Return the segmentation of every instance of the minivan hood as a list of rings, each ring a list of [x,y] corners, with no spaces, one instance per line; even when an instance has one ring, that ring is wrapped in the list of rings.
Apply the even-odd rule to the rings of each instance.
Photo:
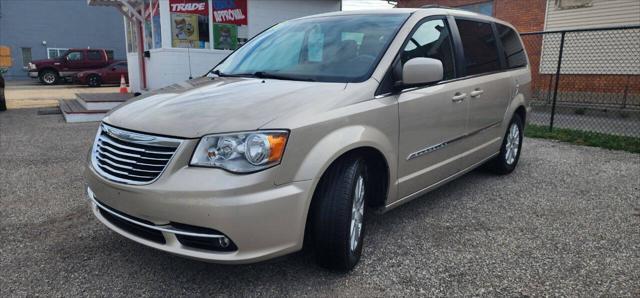
[[[202,77],[163,88],[133,99],[113,110],[103,120],[104,122],[125,129],[162,135],[190,138],[196,138],[207,134],[227,132],[255,130],[269,122],[288,113],[309,109],[313,110],[312,105],[325,106],[345,89],[346,83],[325,83],[253,78],[221,77],[211,78]]]

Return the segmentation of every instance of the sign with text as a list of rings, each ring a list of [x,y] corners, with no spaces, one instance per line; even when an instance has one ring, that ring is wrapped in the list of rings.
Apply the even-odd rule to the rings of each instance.
[[[172,13],[191,14],[195,14],[204,16],[208,16],[208,2],[199,0],[170,0],[170,12]]]
[[[209,48],[209,9],[207,0],[169,0],[171,20],[172,47],[187,48]]]
[[[213,19],[214,23],[244,25],[248,24],[247,18],[248,20],[247,0],[213,0]]]

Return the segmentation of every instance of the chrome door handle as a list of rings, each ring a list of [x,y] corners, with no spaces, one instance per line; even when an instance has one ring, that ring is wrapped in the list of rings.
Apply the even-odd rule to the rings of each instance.
[[[457,94],[456,92],[452,98],[452,101],[455,102],[460,102],[464,100],[468,94],[464,93],[457,92]]]
[[[471,92],[470,91],[470,96],[473,97],[477,97],[483,94],[485,92],[481,89],[477,89],[475,90]]]

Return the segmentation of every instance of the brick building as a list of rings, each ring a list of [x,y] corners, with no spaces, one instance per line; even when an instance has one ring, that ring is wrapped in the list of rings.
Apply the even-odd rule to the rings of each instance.
[[[573,32],[566,34],[559,86],[560,100],[574,104],[578,104],[629,107],[640,110],[640,29]],[[511,23],[521,32],[534,32],[613,27],[640,26],[640,1],[636,0],[398,0],[398,7],[417,7],[433,4],[464,9],[493,16]],[[527,50],[532,70],[534,96],[541,100],[548,100],[556,71],[560,46],[561,33],[528,35],[522,36]]]
[[[521,32],[542,31],[544,27],[545,13],[547,4],[547,0],[495,0],[491,1],[483,0],[398,0],[398,7],[419,7],[425,5],[434,4],[452,7],[457,7],[474,11],[490,15],[506,21],[512,24]],[[487,8],[490,7],[490,12]]]

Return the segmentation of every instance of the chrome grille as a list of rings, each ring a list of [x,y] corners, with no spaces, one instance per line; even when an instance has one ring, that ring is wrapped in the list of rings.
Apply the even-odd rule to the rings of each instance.
[[[173,156],[181,142],[181,140],[132,132],[112,127],[105,124],[101,124],[93,146],[91,158],[94,169],[106,179],[128,184],[147,184],[152,182],[160,176]]]

